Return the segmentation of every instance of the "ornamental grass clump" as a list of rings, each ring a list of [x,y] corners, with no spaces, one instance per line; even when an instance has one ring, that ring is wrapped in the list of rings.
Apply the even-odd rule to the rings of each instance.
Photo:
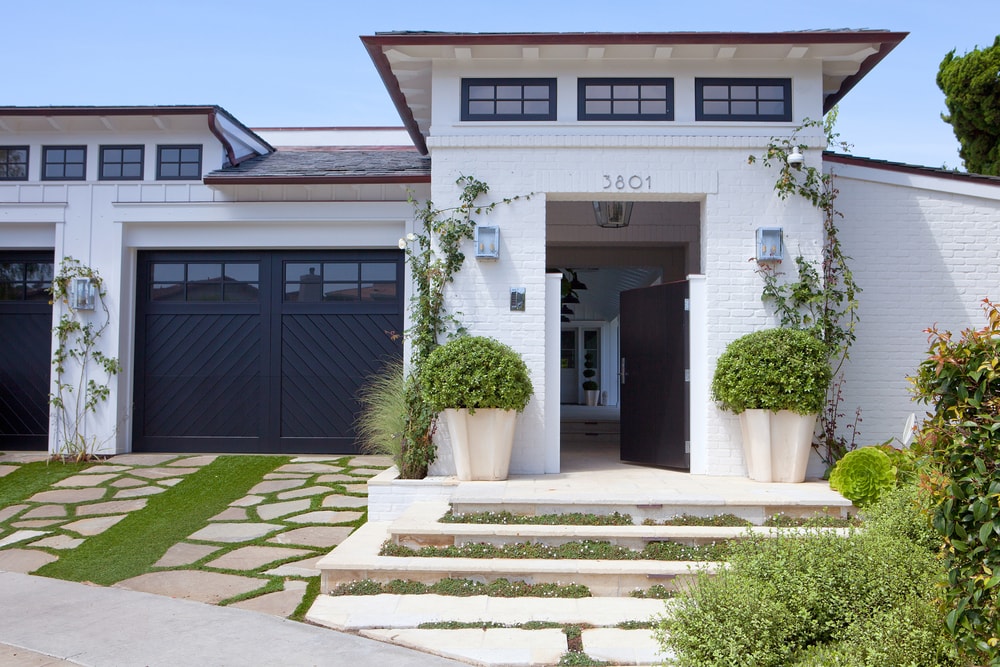
[[[531,397],[533,389],[527,367],[520,355],[510,347],[492,338],[479,336],[459,336],[434,349],[425,360],[420,379],[423,396],[432,410],[440,412],[448,408],[467,408],[472,414],[475,410],[492,408],[507,410],[523,411]]]
[[[751,333],[733,341],[718,359],[711,387],[713,398],[724,408],[738,414],[750,409],[760,409],[772,411],[788,410],[804,415],[815,414],[823,409],[832,375],[827,356],[827,350],[823,343],[808,333],[794,329],[776,328]]]
[[[865,447],[849,452],[838,461],[831,472],[829,480],[831,487],[860,508],[868,507],[896,486],[896,471],[889,456],[878,447]]]

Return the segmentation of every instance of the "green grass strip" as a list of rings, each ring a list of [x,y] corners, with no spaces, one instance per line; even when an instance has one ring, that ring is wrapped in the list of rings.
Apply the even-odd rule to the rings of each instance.
[[[0,508],[20,503],[37,493],[48,489],[52,484],[79,472],[93,464],[87,463],[69,463],[39,461],[21,465],[14,471],[0,479]]]
[[[40,575],[75,581],[88,581],[102,585],[109,585],[148,572],[154,563],[172,546],[206,525],[208,519],[223,511],[234,501],[242,497],[269,472],[289,461],[290,457],[260,456],[221,456],[208,465],[189,475],[180,483],[160,494],[152,496],[144,509],[132,512],[114,526],[102,533],[88,538],[78,547],[61,554],[60,558],[37,571]]]

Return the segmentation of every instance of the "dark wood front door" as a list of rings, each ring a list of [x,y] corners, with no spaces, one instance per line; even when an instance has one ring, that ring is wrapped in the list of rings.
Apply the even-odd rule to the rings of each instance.
[[[357,392],[367,377],[378,371],[387,360],[401,355],[400,333],[403,327],[402,252],[392,251],[251,251],[243,252],[148,252],[140,254],[137,313],[135,406],[133,420],[134,451],[166,451],[356,453],[354,424],[358,411]]]
[[[686,375],[688,367],[688,312],[685,307],[688,296],[688,283],[684,281],[621,292],[621,379],[621,460],[629,462],[688,470],[690,466],[688,450],[689,432],[689,395]]]

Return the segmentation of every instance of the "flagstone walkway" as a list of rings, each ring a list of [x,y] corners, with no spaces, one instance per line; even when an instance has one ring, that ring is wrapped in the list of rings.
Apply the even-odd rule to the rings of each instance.
[[[290,616],[302,602],[310,582],[319,578],[316,562],[349,535],[367,510],[367,480],[390,465],[389,458],[373,456],[302,456],[263,476],[261,481],[204,526],[168,549],[148,573],[116,583],[118,587],[215,604],[221,603],[284,617]],[[144,510],[148,498],[184,481],[185,477],[212,462],[217,457],[163,454],[125,454],[92,465],[19,503],[0,509],[0,570],[30,573],[59,558],[60,554],[111,528],[130,513]],[[13,453],[0,455],[0,479],[21,464],[44,456]]]

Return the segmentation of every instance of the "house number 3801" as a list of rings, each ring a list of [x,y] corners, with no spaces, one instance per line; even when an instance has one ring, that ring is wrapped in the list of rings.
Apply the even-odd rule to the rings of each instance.
[[[651,189],[651,177],[635,174],[627,177],[623,175],[613,175],[603,174],[604,182],[603,190],[627,190],[634,190]]]

